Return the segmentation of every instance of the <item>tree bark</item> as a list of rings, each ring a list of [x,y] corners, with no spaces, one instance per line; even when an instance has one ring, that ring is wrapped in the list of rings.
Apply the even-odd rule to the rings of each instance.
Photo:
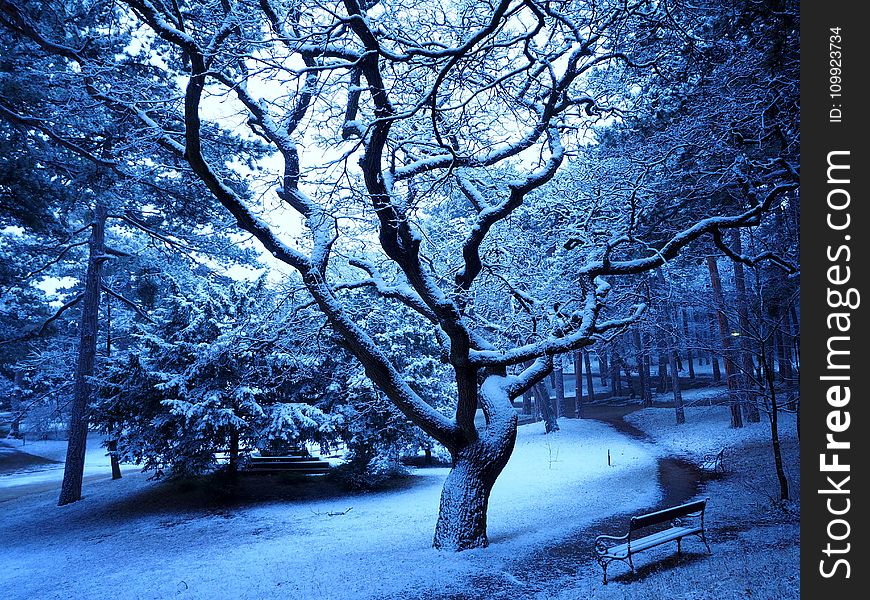
[[[690,379],[695,379],[696,375],[695,374],[693,358],[693,344],[690,335],[689,321],[686,308],[681,309],[683,326],[684,342],[686,351],[688,370],[688,375]]]
[[[557,356],[554,360],[555,365],[553,373],[554,377],[555,405],[555,415],[557,419],[564,415],[565,405],[565,391],[563,365],[561,356]]]
[[[774,379],[771,358],[770,365],[766,364],[764,369],[768,384],[768,393],[770,401],[770,423],[772,448],[774,456],[775,467],[780,490],[780,500],[789,500],[789,490],[787,478],[784,472],[778,428],[778,409],[776,393],[774,383]],[[762,360],[766,363],[766,357],[762,349]]]
[[[105,225],[107,214],[106,206],[97,201],[91,226],[91,234],[89,242],[89,258],[85,282],[85,290],[83,299],[77,360],[74,378],[74,388],[64,475],[58,505],[62,506],[80,500],[82,496],[82,485],[88,429],[88,406],[92,393],[92,385],[89,379],[93,376],[96,354],[102,269],[105,258]]]
[[[591,361],[590,352],[587,350],[583,350],[583,357],[586,373],[586,378],[589,402],[594,403],[595,399],[593,375],[591,365]]]
[[[716,317],[712,312],[709,316],[710,339],[709,340],[710,355],[713,381],[715,383],[719,383],[722,379],[721,371],[719,363],[717,351],[714,345],[716,338]]]
[[[108,432],[109,438],[106,443],[106,447],[110,460],[110,466],[113,480],[121,479],[122,475],[117,454],[117,441],[114,437],[114,423],[110,423],[108,427]],[[112,349],[111,308],[112,304],[110,295],[106,299],[106,353],[107,359],[111,354]]]
[[[708,267],[714,299],[714,303],[717,308],[718,323],[722,341],[727,386],[729,390],[731,421],[731,427],[738,428],[743,426],[742,415],[740,405],[740,399],[735,380],[735,370],[731,348],[731,333],[727,317],[724,311],[725,306],[718,266],[714,257],[708,256],[706,260]]]
[[[607,359],[606,350],[603,349],[597,352],[599,366],[599,375],[602,386],[608,386],[608,363]]]
[[[681,388],[679,380],[679,374],[676,368],[677,351],[675,348],[670,354],[670,361],[672,385],[676,419],[676,424],[685,424],[685,419],[684,406],[681,392]]]
[[[558,423],[552,408],[549,392],[543,383],[539,383],[533,387],[533,392],[535,396],[535,403],[539,410],[545,425],[545,433],[551,433],[559,430]]]
[[[583,363],[582,354],[582,350],[577,350],[573,352],[574,374],[575,378],[574,413],[574,418],[582,418],[582,396],[583,392],[582,375],[583,375],[582,370]]]
[[[21,439],[20,425],[22,417],[23,405],[23,395],[24,375],[23,370],[19,369],[15,371],[14,382],[14,389],[12,394],[11,403],[12,417],[10,435],[12,438]]]
[[[487,531],[488,502],[493,485],[509,459],[515,445],[517,417],[508,397],[503,398],[482,398],[487,424],[486,428],[475,441],[461,445],[452,452],[453,465],[442,490],[439,512],[433,543],[435,548],[456,551],[488,546]]]
[[[621,366],[620,364],[621,358],[615,348],[611,350],[609,362],[610,369],[611,389],[612,395],[618,397],[622,395]]]

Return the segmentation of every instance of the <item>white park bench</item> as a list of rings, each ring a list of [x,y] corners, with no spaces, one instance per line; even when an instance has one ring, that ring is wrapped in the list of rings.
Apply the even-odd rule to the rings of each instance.
[[[647,514],[631,517],[628,533],[620,536],[599,535],[595,542],[597,560],[604,570],[604,583],[607,584],[607,568],[611,561],[618,560],[628,563],[633,574],[635,570],[632,557],[635,553],[676,540],[678,555],[681,551],[681,540],[688,536],[697,536],[711,553],[705,537],[704,516],[707,498]],[[669,523],[666,529],[653,531],[653,526]],[[642,530],[652,531],[643,535],[638,535]]]

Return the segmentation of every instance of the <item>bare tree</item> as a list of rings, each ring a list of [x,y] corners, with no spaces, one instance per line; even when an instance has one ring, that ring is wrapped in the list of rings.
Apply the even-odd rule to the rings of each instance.
[[[449,449],[454,464],[444,486],[434,540],[435,547],[457,550],[487,546],[486,525],[490,491],[514,449],[517,416],[511,402],[551,373],[554,357],[589,346],[600,336],[623,330],[643,315],[645,303],[607,307],[613,279],[653,271],[700,237],[757,224],[779,196],[797,187],[793,182],[752,188],[750,207],[696,220],[653,246],[631,234],[632,228],[576,253],[569,296],[539,297],[503,276],[498,286],[489,282],[490,241],[532,194],[542,193],[593,124],[618,113],[631,92],[618,80],[606,81],[601,70],[612,63],[644,76],[674,66],[660,57],[687,35],[678,22],[688,14],[649,0],[553,3],[530,0],[468,1],[446,8],[439,3],[343,0],[330,2],[223,1],[199,3],[126,0],[127,13],[112,27],[150,30],[165,64],[184,82],[179,98],[169,82],[155,85],[146,66],[139,78],[113,79],[114,53],[95,54],[94,45],[71,45],[9,2],[1,2],[7,25],[75,64],[90,95],[121,118],[138,122],[142,135],[175,155],[180,170],[191,170],[235,220],[277,260],[293,268],[317,306],[374,383],[410,420]],[[376,339],[355,322],[342,297],[359,289],[410,308],[440,343],[443,359],[454,373],[456,408],[450,417],[434,409],[405,380]],[[264,141],[284,165],[277,184],[266,176],[264,186],[299,223],[303,233],[290,237],[235,184],[241,175],[227,166],[238,158],[216,140],[215,97],[231,108],[229,123]],[[466,213],[456,242],[428,237],[424,215],[453,191],[464,197]],[[500,332],[476,301],[480,295],[500,293],[522,305],[526,325],[514,332]],[[479,430],[473,417],[480,406],[486,425]],[[379,253],[364,254],[376,236]],[[353,279],[348,264],[361,276]]]

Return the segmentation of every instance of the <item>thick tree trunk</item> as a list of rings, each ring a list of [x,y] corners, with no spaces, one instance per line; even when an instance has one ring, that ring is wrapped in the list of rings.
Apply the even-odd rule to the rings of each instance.
[[[575,380],[574,411],[574,418],[582,418],[582,400],[583,390],[582,377],[583,365],[582,350],[576,350],[573,354],[574,372]]]
[[[595,401],[593,374],[592,372],[590,352],[584,349],[583,354],[583,358],[586,372],[587,394],[590,403],[594,403]]]
[[[61,492],[58,504],[61,506],[81,500],[82,485],[88,429],[88,405],[91,399],[92,389],[90,379],[93,374],[96,354],[102,267],[106,257],[104,238],[107,213],[106,208],[102,203],[96,203],[89,242],[89,259],[85,282],[85,290],[83,299],[77,360],[74,378],[73,396],[68,445]]]
[[[739,391],[736,385],[735,377],[736,371],[733,361],[733,355],[731,349],[731,332],[724,309],[725,306],[718,266],[714,257],[707,257],[707,263],[710,276],[715,305],[717,309],[718,322],[720,331],[725,365],[726,381],[729,390],[731,419],[731,427],[738,428],[743,427],[742,412],[741,414]]]
[[[458,551],[488,546],[487,521],[488,502],[493,485],[511,456],[516,438],[516,414],[507,398],[494,398],[484,392],[482,400],[487,421],[487,426],[478,439],[459,448],[453,452],[453,465],[442,490],[438,520],[436,525],[433,546],[439,549]]]

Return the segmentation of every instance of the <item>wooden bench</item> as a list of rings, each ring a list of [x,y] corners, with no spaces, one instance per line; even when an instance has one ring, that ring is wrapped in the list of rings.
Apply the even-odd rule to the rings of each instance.
[[[632,517],[630,521],[628,533],[622,536],[599,535],[595,541],[597,560],[604,570],[604,584],[607,584],[607,568],[610,562],[617,560],[628,562],[632,572],[636,572],[631,557],[641,551],[673,541],[677,542],[677,552],[681,554],[681,540],[685,537],[695,535],[702,541],[710,554],[711,552],[705,536],[704,515],[707,499],[703,499],[651,513]],[[639,537],[637,533],[662,524],[670,524],[665,528]]]

